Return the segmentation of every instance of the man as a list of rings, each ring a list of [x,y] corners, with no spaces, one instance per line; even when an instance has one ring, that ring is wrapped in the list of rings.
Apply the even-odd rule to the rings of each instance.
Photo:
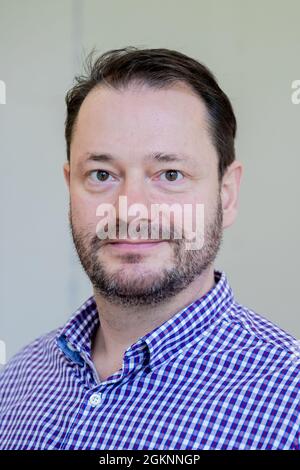
[[[64,326],[37,339],[13,357],[5,367],[0,380],[0,449],[299,449],[300,355],[296,340],[270,321],[236,302],[224,272],[214,269],[214,262],[221,243],[223,229],[231,225],[236,218],[242,166],[235,158],[234,145],[236,122],[232,106],[210,71],[197,61],[178,52],[165,49],[139,49],[131,47],[107,52],[89,65],[86,76],[81,76],[66,96],[67,110],[66,127],[67,161],[64,165],[64,174],[70,193],[70,223],[74,243],[82,265],[93,286],[93,295],[81,306]],[[162,211],[160,219],[155,218],[150,209],[157,204],[193,209],[190,219],[194,230],[197,217],[204,207],[203,242],[195,248],[186,243],[192,233],[201,235],[201,231],[188,230],[187,224],[170,217],[170,235],[165,237],[167,210]],[[148,211],[136,219],[127,207],[141,206]],[[131,233],[141,236],[120,235],[122,227],[131,225]],[[150,237],[150,222],[157,231],[158,237]],[[109,207],[107,218],[99,219]]]

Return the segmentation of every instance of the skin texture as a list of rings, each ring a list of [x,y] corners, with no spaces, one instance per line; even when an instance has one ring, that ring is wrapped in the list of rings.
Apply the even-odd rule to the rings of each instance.
[[[71,163],[64,163],[64,176],[70,192],[70,222],[73,238],[80,260],[92,283],[101,325],[92,341],[92,357],[100,380],[104,380],[122,367],[124,352],[141,337],[172,317],[177,312],[203,295],[214,286],[213,264],[221,243],[223,229],[231,225],[236,219],[242,164],[235,160],[228,168],[220,184],[218,180],[218,157],[208,131],[206,105],[183,83],[164,89],[158,89],[133,84],[120,91],[101,86],[92,90],[85,99],[79,111],[71,143]],[[117,247],[98,238],[95,234],[99,218],[96,214],[97,206],[102,203],[110,203],[115,207],[118,220],[124,219],[124,215],[118,208],[119,196],[127,196],[127,206],[136,203],[144,204],[150,213],[151,203],[192,204],[194,211],[197,203],[204,204],[205,216],[205,229],[204,246],[199,250],[185,250],[183,240],[166,240],[147,249],[131,246],[131,250]],[[153,151],[184,156],[184,160],[170,162],[156,161],[148,157]],[[86,161],[91,154],[105,154],[114,156],[113,162]],[[175,181],[169,181],[166,174],[167,170],[177,170]],[[105,170],[105,181],[99,180],[97,170]],[[132,218],[127,217],[128,224]]]

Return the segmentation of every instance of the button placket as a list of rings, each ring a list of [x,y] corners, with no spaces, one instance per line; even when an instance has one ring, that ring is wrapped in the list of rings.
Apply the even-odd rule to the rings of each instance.
[[[92,394],[89,399],[89,404],[93,407],[98,407],[102,400],[102,394],[98,392]]]

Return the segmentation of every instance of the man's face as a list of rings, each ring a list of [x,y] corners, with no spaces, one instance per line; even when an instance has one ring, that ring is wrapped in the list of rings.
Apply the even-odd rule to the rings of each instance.
[[[221,242],[222,232],[222,208],[218,178],[218,158],[208,133],[207,112],[204,104],[186,85],[180,84],[168,89],[155,89],[145,86],[139,88],[132,85],[127,89],[119,91],[100,86],[90,92],[80,108],[71,144],[71,164],[64,167],[65,176],[70,188],[70,221],[74,243],[81,262],[95,289],[112,303],[125,306],[154,304],[168,299],[184,289],[210,266],[215,258]],[[127,196],[127,208],[135,203],[142,204],[148,209],[150,224],[151,204],[188,205],[193,208],[193,228],[196,215],[196,204],[204,204],[204,246],[198,250],[186,249],[185,239],[172,239],[172,235],[179,229],[172,218],[170,239],[151,240],[148,244],[107,243],[111,240],[101,240],[95,232],[99,219],[95,211],[100,204],[109,204],[115,209],[118,222],[127,219],[128,225],[131,218],[119,210],[119,196]],[[178,160],[169,161],[150,157],[155,153],[176,155]],[[91,155],[109,155],[109,158],[96,159]],[[133,242],[128,235],[127,240]]]

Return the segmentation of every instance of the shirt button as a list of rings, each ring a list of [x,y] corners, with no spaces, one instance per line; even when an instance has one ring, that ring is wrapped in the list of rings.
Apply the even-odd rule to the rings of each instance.
[[[89,402],[91,406],[95,407],[99,405],[101,401],[101,394],[97,393],[95,393],[91,395],[89,399]]]

